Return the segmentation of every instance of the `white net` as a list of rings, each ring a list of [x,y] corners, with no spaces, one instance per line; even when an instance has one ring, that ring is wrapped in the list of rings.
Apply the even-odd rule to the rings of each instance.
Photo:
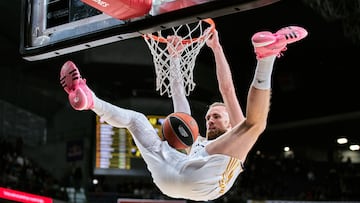
[[[171,80],[183,81],[186,96],[188,96],[195,87],[193,72],[195,64],[196,58],[206,41],[211,35],[214,25],[213,21],[211,19],[207,19],[191,24],[185,24],[165,30],[161,30],[154,33],[145,34],[144,38],[152,54],[155,68],[156,78],[156,90],[162,95],[167,94],[170,98],[174,92],[171,90],[171,86],[170,84]],[[170,74],[171,69],[174,65],[178,67],[178,74]],[[169,36],[174,36],[173,38],[169,38]]]

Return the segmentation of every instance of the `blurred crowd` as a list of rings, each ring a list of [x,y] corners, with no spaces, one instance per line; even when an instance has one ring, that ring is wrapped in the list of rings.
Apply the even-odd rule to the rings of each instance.
[[[4,139],[0,139],[0,187],[3,187],[44,196],[50,197],[61,200],[68,200],[67,196],[65,192],[61,190],[61,186],[59,181],[54,178],[50,172],[45,170],[30,158],[23,154],[23,142],[21,138],[18,138],[14,144]]]

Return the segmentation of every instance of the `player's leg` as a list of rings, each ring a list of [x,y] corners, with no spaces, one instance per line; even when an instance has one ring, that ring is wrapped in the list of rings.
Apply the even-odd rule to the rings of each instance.
[[[69,101],[72,107],[76,110],[92,110],[109,124],[115,127],[123,127],[128,129],[139,143],[145,148],[151,148],[160,145],[161,140],[148,120],[142,113],[118,107],[100,99],[90,90],[86,83],[86,80],[82,78],[77,67],[71,61],[67,61],[62,67],[60,75],[60,82],[65,90],[68,94]]]
[[[154,128],[150,123],[144,114],[131,110],[119,107],[111,104],[107,102],[100,99],[94,95],[93,97],[94,103],[94,108],[90,110],[93,111],[109,124],[116,127],[120,127],[126,128],[130,131],[136,142],[136,146],[141,146],[147,149],[154,149],[158,150],[159,145],[160,147],[161,140]]]
[[[276,58],[281,56],[282,52],[286,50],[287,45],[300,40],[307,36],[307,31],[303,28],[296,26],[289,26],[281,29],[272,35],[270,32],[260,32],[253,35],[252,42],[257,58],[257,64],[253,80],[248,94],[247,111],[247,122],[251,125],[261,122],[260,126],[265,127],[267,119],[270,103],[270,95],[272,78],[273,66]]]
[[[282,51],[286,50],[286,45],[300,40],[306,37],[307,33],[305,29],[298,27],[291,26],[282,29],[273,34],[269,32],[260,32],[253,35],[252,40],[256,55],[258,60],[253,81],[250,87],[247,100],[246,119],[245,121],[237,125],[214,142],[210,144],[206,147],[208,154],[214,154],[218,153],[228,155],[239,159],[244,162],[247,155],[265,128],[267,123],[268,114],[270,106],[271,88],[271,78],[275,59],[280,55]]]

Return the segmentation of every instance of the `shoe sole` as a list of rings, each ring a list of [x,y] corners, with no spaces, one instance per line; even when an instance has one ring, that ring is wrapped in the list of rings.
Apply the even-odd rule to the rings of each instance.
[[[282,28],[275,33],[275,35],[277,35],[280,37],[284,37],[283,41],[284,40],[286,44],[290,44],[301,40],[307,36],[308,34],[307,30],[301,27],[297,26],[288,26],[283,28]]]
[[[60,83],[66,92],[69,93],[70,91],[75,89],[76,85],[78,85],[81,78],[79,71],[74,63],[70,61],[68,61],[62,66],[60,74]]]
[[[281,56],[283,51],[286,51],[286,45],[299,41],[307,36],[308,32],[304,28],[297,26],[288,26],[283,28],[282,28],[275,33],[272,33],[267,31],[259,32],[253,35],[252,40],[253,45],[258,59],[273,55]]]

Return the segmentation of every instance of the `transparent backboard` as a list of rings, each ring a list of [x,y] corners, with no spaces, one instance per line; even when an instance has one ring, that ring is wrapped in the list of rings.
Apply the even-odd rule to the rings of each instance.
[[[84,3],[80,0],[22,0],[22,12],[21,35],[20,52],[23,58],[30,61],[42,60],[87,49],[127,39],[141,36],[146,33],[150,33],[183,24],[195,22],[201,19],[217,17],[269,5],[280,0],[153,0],[154,5],[152,11],[147,15],[142,16],[126,20],[125,21],[113,18],[90,6]],[[180,4],[174,4],[175,1],[194,2],[185,6],[175,6]]]

